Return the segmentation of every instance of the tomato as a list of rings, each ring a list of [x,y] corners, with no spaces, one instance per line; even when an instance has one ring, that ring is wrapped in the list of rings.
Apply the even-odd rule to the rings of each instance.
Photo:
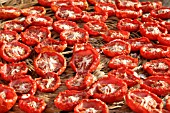
[[[26,30],[24,29],[28,26],[26,26],[24,21],[16,20],[13,20],[5,22],[4,26],[4,30],[8,30],[12,31],[21,32],[24,30]]]
[[[85,29],[81,28],[76,28],[78,29],[65,30],[60,33],[60,40],[62,41],[66,41],[68,45],[74,45],[76,43],[83,43],[87,42],[89,38],[89,34],[88,33]]]
[[[17,95],[14,90],[14,89],[8,86],[1,84],[0,85],[0,106],[1,110],[0,108],[0,113],[6,113],[7,112],[13,107],[17,100]]]
[[[20,99],[19,102],[19,108],[23,111],[27,113],[41,113],[45,110],[46,104],[43,99],[38,98],[34,96],[30,96],[29,98],[24,99]]]
[[[25,22],[26,25],[37,26],[51,26],[53,22],[53,19],[51,17],[43,15],[30,15],[26,17]]]
[[[82,13],[82,11],[79,7],[75,6],[70,5],[66,6],[60,6],[55,13],[55,16],[57,20],[68,20],[75,21],[81,19]]]
[[[170,33],[170,19],[166,20],[165,20],[161,22],[160,21],[160,25],[164,27],[168,30],[168,33]]]
[[[170,97],[168,97],[168,99],[166,101],[166,109],[169,111],[166,113],[169,113],[170,109]]]
[[[159,36],[158,35],[157,39],[159,43],[166,46],[170,46],[170,34],[163,34]]]
[[[113,70],[109,72],[108,71],[108,76],[111,76],[122,79],[127,85],[129,87],[131,87],[139,83],[140,81],[140,77],[136,72],[131,69],[125,68],[118,68],[117,70]]]
[[[117,69],[121,67],[134,68],[138,66],[138,59],[136,58],[130,57],[132,56],[124,55],[118,55],[120,56],[113,57],[110,61],[108,65],[109,67],[113,69]]]
[[[76,43],[73,48],[73,53],[80,50],[92,49],[96,49],[89,43],[82,43],[80,44]]]
[[[69,90],[64,90],[66,91],[59,92],[59,93],[55,99],[54,102],[55,106],[60,109],[64,111],[72,111],[79,102],[83,99],[87,99],[89,97],[85,91]]]
[[[95,21],[100,21],[105,22],[107,20],[108,16],[107,12],[101,12],[103,13],[99,12],[88,12],[84,11],[82,14],[82,19],[84,22]]]
[[[72,5],[75,6],[79,7],[81,10],[86,10],[88,7],[89,6],[87,0],[72,0]]]
[[[120,79],[116,78],[112,76],[108,76],[110,77],[104,77],[97,80],[91,87],[88,91],[88,94],[94,98],[96,98],[102,100],[103,102],[110,103],[117,102],[123,100],[124,95],[126,94],[128,89],[127,88],[127,84]]]
[[[65,30],[75,29],[79,27],[78,26],[76,22],[65,20],[57,20],[59,21],[55,21],[53,24],[53,27],[54,31],[58,32],[59,33],[60,33]]]
[[[57,52],[45,52],[41,53],[35,58],[33,63],[35,71],[38,75],[43,77],[45,76],[47,72],[53,72],[57,74],[58,75],[60,75],[65,71],[66,67],[66,60],[63,55]]]
[[[118,19],[127,18],[136,19],[142,16],[142,10],[140,9],[133,9],[135,10],[127,9],[118,9],[120,10],[116,10],[116,17],[120,18]]]
[[[3,64],[3,65],[0,69],[0,73],[2,78],[4,79],[2,80],[10,81],[17,75],[23,75],[27,74],[28,70],[28,68],[26,62],[23,61],[23,62],[14,63],[14,62],[7,64]]]
[[[169,57],[170,53],[170,48],[167,46],[158,45],[154,44],[155,45],[145,46],[141,47],[140,50],[140,54],[143,58],[148,59],[157,59],[165,57]]]
[[[141,21],[144,22],[152,22],[160,24],[160,22],[161,22],[163,21],[159,18],[155,18],[150,15],[150,13],[145,13],[147,14],[143,14],[141,18]]]
[[[110,41],[110,42],[105,44],[105,45],[101,47],[101,49],[106,56],[113,57],[120,55],[126,55],[130,53],[131,49],[131,48],[130,44],[124,41],[119,39],[114,39],[116,40]]]
[[[154,75],[167,76],[165,75],[169,76],[170,74],[170,60],[165,58],[163,59],[152,60],[149,62],[147,62],[143,64],[143,69],[151,75],[156,76]]]
[[[57,0],[37,0],[39,4],[45,7],[50,7],[52,3],[52,2],[59,1]]]
[[[133,10],[141,6],[141,3],[139,2],[137,2],[125,0],[126,1],[123,1],[116,3],[118,9],[129,9]]]
[[[150,39],[151,40],[157,40],[157,37],[162,34],[164,33],[167,34],[167,29],[161,26],[157,23],[151,22],[147,22],[140,25],[140,31],[141,35]]]
[[[17,94],[19,99],[29,98],[28,97],[35,94],[37,89],[37,85],[35,81],[34,81],[30,75],[18,75],[20,76],[16,76],[9,84],[10,87],[14,88],[14,89]]]
[[[24,16],[35,15],[33,14],[45,15],[46,11],[44,7],[40,6],[33,6],[31,7],[22,9],[21,12],[22,15]]]
[[[43,41],[43,40],[51,37],[51,33],[48,29],[47,27],[37,26],[30,26],[30,27],[25,30],[25,31],[21,33],[21,38],[23,43],[25,43],[25,44],[30,46],[34,46]]]
[[[112,0],[87,0],[90,4],[94,5],[98,3],[114,3],[114,1]]]
[[[56,12],[57,10],[60,6],[64,6],[71,5],[71,1],[73,0],[55,0],[55,1],[51,3],[51,7],[52,11]]]
[[[140,84],[140,87],[149,91],[159,96],[165,96],[170,93],[170,77],[166,76],[152,76],[148,77],[144,80],[142,84]]]
[[[109,30],[107,31],[105,32],[107,33],[102,34],[102,39],[103,37],[104,41],[109,42],[116,39],[121,39],[122,40],[129,39],[130,33],[131,32],[120,30]]]
[[[89,34],[92,35],[96,36],[102,34],[104,34],[108,29],[107,25],[103,22],[97,21],[90,21],[84,24],[84,28],[87,32],[88,31]]]
[[[44,77],[37,78],[35,79],[36,81],[38,90],[40,90],[42,92],[54,92],[61,84],[60,78],[56,73],[52,72],[47,72],[44,76]]]
[[[4,7],[0,7],[0,19],[13,19],[19,17],[21,13],[20,9],[10,6],[2,6]]]
[[[140,89],[136,89],[134,90],[130,90],[126,96],[125,97],[126,103],[134,112],[139,113],[156,113],[161,112],[161,111],[163,107],[163,103],[162,99],[158,97],[158,96],[153,93],[149,92],[148,90]]]
[[[103,13],[101,12],[107,12],[108,14],[108,16],[115,16],[115,15],[117,8],[115,4],[111,3],[97,3],[96,5],[95,3],[94,10],[97,12]]]
[[[141,24],[141,22],[136,19],[133,20],[128,18],[124,18],[124,19],[119,20],[117,24],[117,28],[120,30],[129,31],[130,32],[134,32],[138,31]]]
[[[90,113],[99,113],[97,112],[105,113],[109,113],[109,111],[108,107],[105,103],[100,100],[96,99],[83,99],[74,109],[74,113],[87,113],[85,112]]]
[[[19,38],[20,38],[18,33],[15,31],[4,30],[0,30],[0,45],[2,45],[4,43],[8,43],[14,41],[19,40]]]
[[[83,90],[89,87],[93,82],[93,75],[90,73],[75,73],[77,74],[73,77],[67,80],[66,81],[65,83],[67,88],[70,90]]]
[[[150,12],[151,16],[156,17],[154,18],[168,19],[170,18],[170,8],[166,7],[160,7],[162,8],[155,9]]]
[[[26,58],[30,55],[31,51],[30,47],[29,47],[26,45],[17,41],[15,41],[8,43],[4,43],[0,48],[0,56],[5,60],[9,62],[14,62],[22,60]]]
[[[87,72],[91,72],[95,71],[98,66],[100,62],[100,55],[96,49],[94,48],[84,48],[86,49],[76,51],[74,52],[70,61],[70,65],[75,72],[82,73]]]
[[[40,43],[36,46],[35,45],[34,50],[38,53],[48,52],[50,51],[53,52],[51,51],[57,52],[61,52],[65,50],[67,46],[67,45],[66,41],[59,41],[52,38],[48,38],[46,39],[45,39]]]

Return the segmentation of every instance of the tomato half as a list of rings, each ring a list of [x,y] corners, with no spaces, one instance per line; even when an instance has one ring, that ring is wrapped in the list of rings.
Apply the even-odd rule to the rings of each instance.
[[[163,34],[159,36],[158,35],[157,39],[159,43],[166,46],[170,46],[170,34]]]
[[[73,48],[73,53],[80,50],[92,49],[96,49],[89,43],[82,43],[80,44],[76,43]]]
[[[132,1],[126,0],[125,1],[121,1],[116,3],[118,9],[132,9],[133,10],[140,7],[141,6],[141,2]]]
[[[87,0],[90,4],[94,5],[98,3],[114,3],[114,1],[112,0]]]
[[[23,16],[27,16],[36,14],[41,15],[45,15],[46,11],[44,7],[40,6],[33,6],[31,7],[22,9],[21,12],[21,13]]]
[[[57,0],[37,0],[39,4],[45,7],[50,7],[52,3],[52,2],[59,1]]]
[[[78,7],[82,10],[86,10],[88,7],[89,6],[87,0],[72,0],[72,2],[71,2],[73,6],[77,6]]]
[[[154,18],[168,19],[170,18],[170,8],[166,7],[163,7],[153,10],[150,12],[151,16],[156,17]]]
[[[71,1],[73,0],[56,0],[51,3],[51,8],[53,12],[56,12],[57,11],[59,7],[64,6],[66,6],[71,5]]]
[[[165,20],[161,22],[160,21],[160,25],[164,27],[168,30],[168,33],[170,33],[170,19],[166,19],[168,20]]]

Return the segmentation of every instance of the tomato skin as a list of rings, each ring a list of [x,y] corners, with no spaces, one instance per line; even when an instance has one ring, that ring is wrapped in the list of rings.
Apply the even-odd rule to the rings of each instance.
[[[162,23],[162,19],[158,18],[155,18],[150,15],[150,13],[145,13],[147,14],[143,14],[141,18],[141,22],[152,22],[160,24],[161,21]]]
[[[50,7],[53,1],[54,2],[59,0],[38,0],[38,3],[43,6],[46,7]]]
[[[126,18],[119,20],[117,24],[117,28],[120,30],[132,32],[135,32],[139,30],[139,26],[141,25],[141,22],[136,19],[133,20],[129,18]]]
[[[1,68],[0,67],[0,72],[1,76],[3,79],[3,80],[7,81],[11,81],[13,78],[14,77],[17,75],[24,75],[28,72],[28,68],[26,62],[21,62],[15,63],[13,62],[9,64],[3,64]],[[19,71],[17,71],[18,68]]]
[[[51,36],[51,34],[50,29],[49,31],[47,27],[39,26],[30,26],[30,27],[25,30],[25,31],[21,33],[21,36],[22,42],[29,46],[34,46],[38,44],[45,39],[50,38]]]
[[[170,39],[169,41],[170,37],[170,34],[163,34],[157,37],[159,43],[166,46],[170,46]]]
[[[107,25],[103,22],[97,21],[90,21],[84,24],[84,28],[87,32],[88,30],[89,35],[97,36],[101,34],[104,34],[108,29]]]
[[[64,6],[71,5],[71,1],[73,0],[55,0],[57,1],[53,1],[51,4],[51,10],[54,12],[56,12],[59,7]]]
[[[1,110],[0,108],[0,113],[6,113],[7,112],[13,107],[17,100],[17,95],[14,90],[14,89],[8,86],[1,84],[0,85],[0,90],[1,94],[0,99],[1,103],[0,101],[0,106]],[[2,94],[5,93],[4,97],[5,95],[5,97],[4,99]]]
[[[167,29],[169,34],[170,32],[170,22],[167,20],[160,22],[160,25]]]
[[[0,7],[0,19],[13,19],[18,17],[22,14],[21,13],[20,9],[10,6],[2,6],[4,7]],[[10,12],[10,10],[11,10],[11,11]]]
[[[170,8],[166,7],[160,7],[162,8],[155,9],[150,12],[151,16],[155,17],[156,18],[165,19],[169,19],[170,17]]]
[[[5,60],[9,62],[14,62],[22,60],[26,58],[30,55],[31,51],[30,47],[29,47],[26,45],[17,41],[12,41],[14,42],[6,43],[7,44],[4,43],[0,48],[0,56]],[[12,54],[15,54],[15,57],[14,55],[10,56],[9,55],[10,50],[11,48],[14,49],[11,47],[20,47],[24,49],[24,53],[20,55],[16,55],[17,53],[16,52],[12,52]],[[20,51],[18,50],[18,52],[22,52]]]
[[[58,32],[59,33],[60,33],[65,30],[75,29],[79,27],[78,26],[76,22],[65,20],[57,20],[59,21],[55,21],[52,26],[53,26],[54,31]],[[63,25],[69,26],[70,28],[63,27]]]
[[[76,51],[90,49],[94,49],[95,51],[95,48],[89,43],[79,43],[81,44],[76,43],[73,48],[73,53],[77,52]]]
[[[110,0],[103,0],[105,1],[101,0],[87,0],[90,4],[94,5],[100,3],[114,3],[114,1]]]
[[[67,80],[66,80],[65,84],[66,84],[67,89],[72,90],[83,90],[87,88],[92,84],[93,80],[93,75],[90,73],[75,73],[77,74],[73,77]],[[82,78],[84,79],[80,81],[80,84],[78,83],[76,84],[77,83],[74,83],[78,81],[79,83],[79,78],[80,80]],[[78,84],[80,85],[76,85]]]
[[[88,7],[89,6],[87,0],[72,0],[72,2],[71,2],[73,6],[77,6],[78,7],[82,10],[86,10]]]
[[[35,71],[39,76],[43,77],[45,76],[47,72],[54,72],[58,75],[60,75],[65,71],[66,67],[66,61],[65,57],[61,54],[57,52],[42,52],[44,53],[39,53],[39,55],[34,59],[33,63]],[[54,60],[59,63],[57,64],[61,67],[56,67],[59,69],[55,70],[56,69],[51,70],[47,70],[41,67],[42,65],[42,64],[47,63],[47,59],[46,58],[49,57],[57,57],[57,61],[55,58]],[[44,63],[42,62],[44,61],[40,60],[44,58],[44,60],[45,58]],[[48,63],[50,62],[49,60]]]
[[[66,41],[68,45],[74,45],[76,43],[86,43],[87,42],[89,38],[89,34],[88,33],[85,29],[81,28],[76,28],[78,29],[65,30],[60,33],[60,40],[62,41]],[[77,36],[75,35],[80,34]]]
[[[104,77],[97,80],[91,87],[88,91],[88,94],[94,98],[96,98],[102,100],[103,102],[110,103],[117,102],[122,100],[124,95],[127,93],[127,85],[123,80],[116,78],[112,76],[107,76],[109,77]],[[119,87],[116,90],[114,89],[115,91],[112,92],[110,91],[112,88],[113,90],[113,87],[109,86],[106,85],[110,84],[108,85],[114,85],[115,87]],[[109,91],[111,92],[104,92],[106,87],[107,87],[108,90],[109,88],[111,89]],[[101,87],[103,88],[100,88]]]
[[[35,81],[36,81],[38,90],[40,90],[42,92],[53,92],[61,85],[61,81],[60,78],[56,73],[52,72],[47,72],[44,77],[36,78]],[[55,79],[51,82],[55,81],[55,84],[54,82],[52,87],[49,86],[48,88],[45,86],[44,85],[46,82],[47,80],[47,84],[45,85],[49,85],[48,84],[47,78],[49,80],[50,79],[52,79],[50,78]]]
[[[101,47],[101,49],[106,56],[113,57],[120,55],[126,55],[130,53],[131,49],[131,48],[130,44],[122,40],[116,39],[111,41],[110,42],[105,44],[105,45]],[[118,51],[119,46],[120,48]]]
[[[127,93],[125,97],[126,103],[134,112],[139,113],[150,113],[159,112],[161,111],[163,107],[163,103],[162,99],[161,99],[156,95],[155,94],[148,91],[149,90],[139,89],[134,89],[136,90],[132,90]],[[136,100],[131,97],[134,96],[135,94],[137,99],[138,97],[142,98],[148,96],[148,95],[152,97],[152,98],[158,105],[156,107],[152,108],[150,106],[150,110],[149,108],[145,108],[142,104],[141,106],[141,103],[134,101]]]
[[[66,41],[59,41],[52,38],[48,38],[46,39],[45,39],[40,43],[36,46],[35,45],[34,49],[37,53],[50,52],[48,51],[55,52],[61,52],[65,50],[67,46],[67,45]]]
[[[64,90],[66,91],[59,92],[59,93],[55,99],[54,98],[54,103],[56,107],[64,111],[72,111],[75,107],[82,99],[86,99],[90,97],[89,96],[85,91],[69,90]],[[78,99],[74,101],[70,98],[73,96],[78,98]]]
[[[24,16],[28,16],[33,14],[44,15],[45,15],[46,11],[44,7],[40,6],[33,6],[31,7],[22,9],[21,12],[22,15]]]
[[[29,98],[24,99],[20,99],[19,102],[19,108],[25,112],[28,113],[42,113],[44,110],[47,104],[45,103],[43,99],[38,98],[34,96],[30,96]],[[34,108],[35,106],[34,107],[35,102],[37,106],[37,103],[39,108]]]
[[[141,2],[135,1],[131,1],[125,0],[127,1],[121,1],[116,3],[118,9],[127,9],[134,10],[140,7],[141,6]]]
[[[98,110],[103,113],[109,113],[109,111],[108,107],[105,103],[100,100],[96,99],[83,99],[74,109],[74,113],[78,113],[82,112],[82,109],[85,113],[86,111],[84,110],[88,109],[87,110],[91,108],[95,108],[93,109]]]

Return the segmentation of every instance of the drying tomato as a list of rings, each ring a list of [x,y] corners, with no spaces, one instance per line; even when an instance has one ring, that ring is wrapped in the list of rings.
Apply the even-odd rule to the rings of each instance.
[[[113,70],[108,73],[108,76],[111,76],[122,79],[127,85],[129,87],[131,87],[139,83],[140,81],[140,77],[136,72],[131,69],[125,68],[118,68],[117,70]]]
[[[43,6],[46,7],[50,7],[53,1],[54,2],[59,0],[38,0],[38,3]]]
[[[84,43],[78,44],[77,42],[74,46],[73,51],[73,53],[80,50],[92,49],[96,49],[89,43]]]
[[[158,35],[157,39],[159,43],[163,45],[170,46],[170,34],[163,34],[159,36]]]
[[[65,20],[57,20],[59,21],[55,21],[53,24],[53,27],[54,31],[58,32],[59,33],[60,33],[65,30],[75,29],[79,27],[78,26],[76,22]]]
[[[142,84],[140,84],[140,87],[149,91],[159,96],[165,96],[170,93],[170,77],[166,76],[152,76],[148,77],[144,80]]]
[[[110,77],[104,77],[97,80],[91,87],[88,91],[88,94],[94,98],[96,98],[102,100],[102,101],[107,103],[111,103],[123,100],[124,95],[126,94],[128,89],[127,88],[127,84],[120,79],[116,78],[112,76],[108,76]]]
[[[55,99],[54,102],[55,106],[60,109],[64,111],[72,111],[79,102],[83,99],[87,99],[89,97],[85,91],[69,90],[64,90],[66,91],[59,92],[59,93]]]
[[[59,41],[52,38],[48,38],[44,40],[36,46],[35,45],[34,50],[38,53],[48,52],[50,51],[53,52],[51,51],[57,52],[61,52],[65,50],[67,46],[67,45],[66,41]]]
[[[76,43],[84,43],[88,41],[89,37],[89,35],[87,31],[82,28],[76,28],[78,29],[64,30],[64,31],[60,33],[60,40],[65,41],[66,41],[68,45],[74,45]]]
[[[31,51],[30,47],[29,47],[26,45],[17,41],[13,41],[13,42],[3,44],[0,48],[0,56],[5,60],[9,62],[14,62],[22,60],[26,58],[30,55]]]
[[[46,104],[44,101],[44,100],[34,96],[30,96],[29,98],[24,99],[20,99],[19,102],[19,108],[23,111],[27,113],[41,113],[45,110]]]
[[[24,21],[16,20],[10,20],[12,21],[5,22],[4,26],[4,30],[9,30],[18,32],[22,32],[27,26],[26,26]]]
[[[72,0],[56,0],[51,3],[51,7],[52,11],[56,12],[57,11],[59,7],[63,6],[67,6],[72,4],[71,3]]]
[[[117,24],[117,28],[120,30],[129,31],[130,32],[134,32],[138,31],[141,24],[141,22],[136,19],[133,20],[128,18],[124,18],[124,19],[119,20]]]
[[[131,49],[131,47],[129,43],[119,39],[114,39],[116,40],[111,41],[103,46],[102,45],[101,49],[106,56],[113,57],[120,55],[126,55],[130,53]]]
[[[23,16],[27,16],[36,14],[41,15],[45,15],[46,11],[44,7],[40,6],[33,6],[31,7],[22,9],[21,12],[21,13]]]
[[[40,91],[45,92],[54,92],[61,84],[60,78],[56,73],[52,72],[47,72],[44,76],[44,77],[37,78],[35,79],[37,84],[37,87]]]
[[[75,73],[77,74],[73,77],[67,80],[66,81],[65,83],[67,88],[70,90],[83,90],[89,87],[93,82],[93,75],[90,73]]]
[[[84,22],[95,21],[100,21],[105,22],[107,20],[108,16],[107,12],[101,12],[103,13],[99,12],[88,12],[84,11],[82,14],[82,19]]]
[[[141,18],[141,21],[144,22],[152,22],[160,24],[161,21],[162,23],[162,19],[158,18],[155,18],[150,15],[150,13],[145,13],[147,14],[143,14]]]
[[[37,26],[51,26],[53,22],[53,19],[51,17],[43,15],[30,15],[26,17],[25,22],[26,25]]]
[[[35,94],[37,89],[37,85],[35,81],[34,81],[30,75],[18,75],[20,76],[16,76],[9,84],[10,87],[14,88],[14,89],[17,94],[19,99],[29,98],[28,97]]]
[[[41,53],[35,58],[33,63],[34,67],[35,70],[38,75],[43,77],[45,76],[47,72],[54,72],[58,75],[60,75],[65,71],[66,67],[66,61],[65,57],[61,54],[57,52],[44,52],[42,53]]]
[[[165,19],[169,19],[170,17],[170,8],[166,7],[163,7],[153,10],[150,12],[151,16],[155,17],[156,18]]]
[[[161,22],[160,21],[160,25],[164,27],[168,30],[168,33],[170,33],[170,19],[166,20],[165,20]]]
[[[170,109],[170,97],[168,97],[168,99],[166,101],[166,109],[169,111],[166,113],[169,113]]]
[[[19,40],[19,38],[20,38],[18,33],[15,31],[4,30],[0,30],[0,45],[2,45],[4,43],[9,43],[10,42]]]
[[[3,79],[3,80],[10,81],[17,75],[23,75],[27,74],[28,70],[28,68],[26,62],[20,62],[16,63],[12,62],[13,63],[5,64],[0,68],[0,72],[1,76]]]
[[[165,57],[169,57],[170,55],[170,47],[161,45],[159,45],[153,44],[155,45],[145,46],[141,47],[140,51],[140,55],[144,58],[149,59],[157,59]]]
[[[59,20],[69,20],[73,21],[80,20],[82,15],[82,10],[78,7],[70,5],[66,6],[60,6],[57,10],[55,14],[56,19]]]
[[[157,37],[162,34],[165,33],[166,34],[167,33],[167,29],[161,26],[157,23],[151,22],[147,22],[142,24],[141,24],[140,28],[140,32],[142,36],[149,38],[151,40],[157,40]]]
[[[94,48],[86,48],[88,49],[79,50],[74,52],[70,61],[70,65],[74,71],[80,73],[89,72],[93,72],[98,66],[100,62],[100,55],[96,49]]]
[[[1,110],[0,108],[0,113],[6,113],[7,112],[13,107],[17,100],[17,95],[14,90],[14,89],[8,86],[6,86],[2,84],[0,84],[0,106]]]
[[[130,56],[126,55],[118,55],[120,56],[113,57],[110,61],[108,65],[110,68],[117,69],[121,67],[134,68],[138,66],[138,59],[136,58],[134,58]]]
[[[103,22],[97,21],[90,21],[84,24],[84,28],[87,32],[88,30],[89,35],[93,35],[96,36],[102,34],[104,34],[108,29],[107,25]]]
[[[7,6],[2,6],[4,7],[0,7],[0,19],[13,19],[19,17],[21,13],[20,9],[16,8],[17,7]]]
[[[77,6],[78,7],[82,10],[86,10],[88,8],[88,4],[87,0],[72,0],[72,2],[71,2],[73,6]]]
[[[23,43],[25,43],[25,44],[30,46],[34,46],[43,41],[43,40],[51,37],[51,33],[48,29],[47,27],[37,26],[30,26],[30,27],[25,30],[25,31],[21,33],[21,38]]]
[[[124,40],[129,39],[130,33],[131,32],[119,30],[110,30],[106,31],[103,35],[102,33],[102,36],[104,40],[104,41],[109,42],[113,40],[118,39]]]
[[[162,99],[158,97],[158,96],[153,93],[149,92],[148,90],[140,89],[136,89],[134,90],[130,90],[126,96],[125,101],[126,99],[126,103],[134,112],[139,113],[156,113],[161,112],[161,111],[163,107],[163,103]]]
[[[115,15],[117,8],[115,4],[111,3],[97,3],[96,5],[95,3],[94,10],[97,12],[101,12],[99,13],[107,12],[108,14],[108,16],[115,16]]]
[[[107,105],[103,102],[101,100],[95,99],[83,99],[74,109],[74,113],[87,113],[85,112],[90,113],[99,113],[97,112],[105,113],[109,113],[109,109]]]
[[[87,0],[90,4],[94,5],[98,3],[114,3],[114,1],[112,0]]]
[[[139,2],[137,2],[125,0],[126,1],[121,1],[116,3],[118,9],[129,9],[133,10],[140,7],[141,5],[141,3]]]
[[[136,52],[134,51],[139,51],[141,47],[146,46],[151,46],[152,44],[148,38],[144,37],[139,37],[141,38],[132,38],[128,40],[126,40],[131,46],[131,51]]]
[[[170,74],[170,60],[165,58],[163,59],[152,60],[149,62],[147,62],[143,64],[143,69],[149,73],[149,74],[155,76],[156,75],[167,76],[165,75],[169,76]]]

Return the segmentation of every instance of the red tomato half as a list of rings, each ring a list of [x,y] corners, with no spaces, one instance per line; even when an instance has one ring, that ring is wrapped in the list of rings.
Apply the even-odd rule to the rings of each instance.
[[[14,90],[14,89],[8,86],[6,86],[2,84],[0,84],[0,106],[1,110],[0,108],[0,113],[6,113],[7,112],[13,107],[17,100],[17,95]]]
[[[43,6],[46,7],[50,7],[53,1],[54,2],[59,0],[38,0],[38,3]]]
[[[40,6],[33,6],[31,7],[22,9],[21,12],[22,15],[24,16],[35,15],[33,14],[45,15],[46,11],[44,7]]]
[[[87,0],[90,4],[94,5],[98,3],[114,3],[114,1],[112,0]]]
[[[80,50],[92,49],[96,49],[89,43],[84,43],[78,44],[77,42],[74,46],[73,51],[73,53]]]
[[[132,1],[124,0],[126,1],[121,1],[116,3],[118,9],[129,9],[133,10],[140,7],[142,5],[140,4],[142,3],[138,2],[134,1],[136,2]]]
[[[116,78],[112,76],[108,76],[110,77],[104,77],[97,80],[91,87],[88,91],[88,94],[94,98],[96,98],[102,100],[102,101],[107,103],[111,103],[123,100],[124,95],[127,93],[127,84],[120,79]]]
[[[81,10],[86,10],[88,7],[89,6],[87,0],[72,0],[72,5],[75,6],[79,7]]]
[[[43,99],[38,98],[33,96],[31,96],[28,98],[19,100],[19,108],[25,112],[28,113],[41,113],[45,110],[46,104]]]
[[[170,46],[170,34],[163,34],[157,37],[159,43],[166,46]]]
[[[30,47],[29,47],[26,45],[17,41],[14,41],[9,43],[3,44],[0,48],[0,56],[5,60],[9,62],[14,62],[22,60],[26,58],[30,55],[31,51]]]
[[[96,112],[97,113],[99,112],[104,113],[109,113],[109,111],[108,107],[105,103],[100,100],[96,99],[83,99],[74,109],[74,113],[87,113],[85,112],[90,113],[91,112],[92,113]]]
[[[160,21],[160,25],[164,27],[168,30],[168,33],[170,33],[170,19],[166,19],[168,20],[165,20],[161,22]]]
[[[161,111],[163,107],[163,103],[162,99],[158,97],[158,96],[153,93],[149,92],[148,90],[140,89],[137,89],[129,91],[127,95],[126,96],[125,101],[126,99],[126,103],[134,112],[139,113],[157,113],[161,112]]]
[[[166,7],[163,7],[153,10],[150,12],[151,16],[156,17],[154,18],[168,19],[170,18],[170,8]]]
[[[73,0],[55,0],[55,1],[51,3],[51,7],[52,11],[56,12],[57,11],[59,7],[64,6],[66,6],[71,5],[71,1]]]

